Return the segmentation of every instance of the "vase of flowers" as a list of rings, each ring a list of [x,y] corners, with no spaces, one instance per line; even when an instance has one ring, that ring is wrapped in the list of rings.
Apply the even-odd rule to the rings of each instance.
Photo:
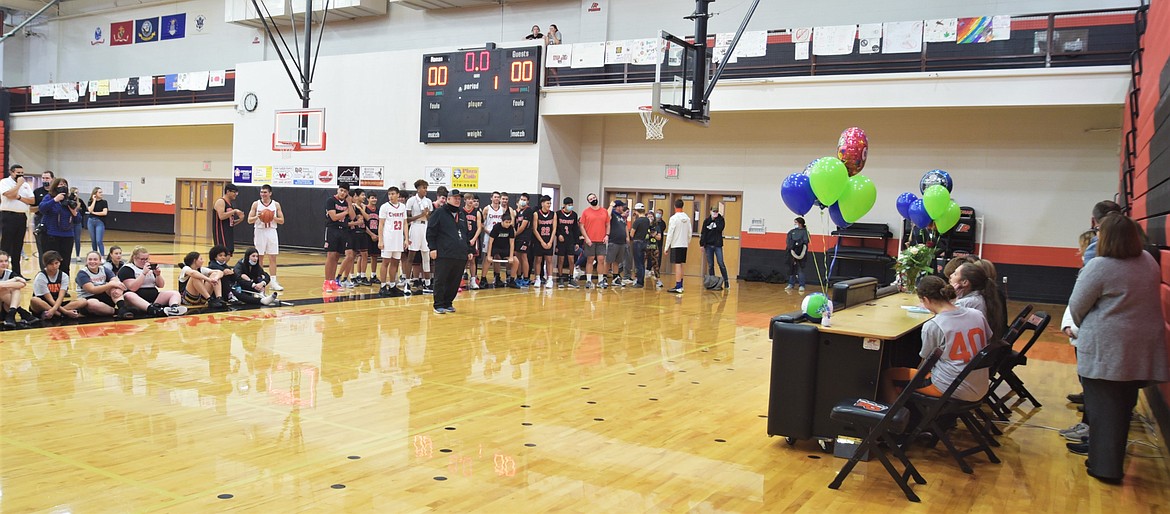
[[[899,254],[895,262],[894,267],[903,291],[910,293],[916,293],[916,286],[919,278],[932,272],[935,262],[935,248],[924,244],[918,244],[903,249]]]

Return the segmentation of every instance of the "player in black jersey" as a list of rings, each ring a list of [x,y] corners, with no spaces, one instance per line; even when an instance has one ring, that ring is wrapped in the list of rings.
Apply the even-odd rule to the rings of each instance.
[[[342,284],[347,290],[356,286],[370,285],[354,276],[355,263],[360,267],[368,258],[368,248],[369,240],[365,230],[366,223],[365,212],[366,193],[362,189],[358,188],[352,191],[349,198],[350,202],[347,219],[350,241],[353,252],[347,256],[343,263],[341,273],[343,280]]]
[[[381,252],[379,251],[378,240],[378,236],[379,214],[377,196],[373,193],[368,194],[365,209],[366,222],[365,231],[368,241],[368,265],[370,272],[369,279],[364,278],[365,266],[359,266],[359,278],[367,285],[381,286],[381,282],[377,276],[378,264]]]
[[[533,287],[540,287],[542,278],[544,279],[544,288],[549,289],[554,287],[553,271],[554,267],[554,248],[556,241],[556,228],[557,214],[551,211],[551,197],[545,195],[540,198],[540,209],[532,215],[533,232],[532,251],[534,258],[534,267],[537,277]]]
[[[328,198],[324,204],[327,219],[326,224],[324,248],[326,252],[325,275],[325,281],[323,285],[323,292],[334,292],[341,289],[340,280],[340,275],[336,274],[339,259],[344,252],[347,261],[352,259],[352,249],[349,242],[349,232],[347,224],[347,220],[350,211],[347,199],[349,192],[348,186],[338,186],[336,194]]]
[[[464,208],[459,213],[460,220],[466,225],[466,235],[469,248],[469,256],[467,266],[468,288],[474,290],[480,289],[477,278],[477,262],[481,253],[480,243],[483,232],[482,214],[479,210],[478,198],[472,193],[463,193]]]
[[[573,200],[570,196],[563,199],[563,208],[556,213],[556,239],[555,258],[561,283],[571,288],[577,288],[578,286],[572,275],[574,267],[576,251],[580,237],[580,228],[578,222],[578,215],[574,210]]]
[[[520,288],[513,277],[517,269],[517,261],[515,255],[515,239],[516,233],[512,221],[511,212],[505,212],[500,222],[493,227],[489,235],[487,254],[491,260],[496,279],[492,287],[503,287]],[[507,282],[501,282],[499,278],[499,264],[506,264],[505,271]]]
[[[514,223],[516,233],[515,250],[519,271],[516,275],[516,283],[522,287],[530,286],[530,267],[529,254],[533,245],[532,228],[532,214],[534,210],[529,204],[529,194],[521,193],[517,204]]]

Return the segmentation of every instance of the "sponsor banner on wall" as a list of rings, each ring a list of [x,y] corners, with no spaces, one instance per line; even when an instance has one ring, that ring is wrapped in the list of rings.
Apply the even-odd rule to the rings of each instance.
[[[360,166],[359,185],[363,187],[384,187],[384,167],[380,166]]]
[[[339,166],[337,169],[337,185],[340,186],[344,185],[352,189],[357,187],[359,183],[359,172],[360,166]]]
[[[272,166],[272,185],[277,186],[289,186],[293,184],[293,166]]]
[[[422,178],[427,181],[431,190],[435,189],[439,186],[443,186],[452,187],[451,182],[452,167],[448,166],[425,166]]]
[[[252,166],[252,184],[259,185],[271,184],[272,178],[272,167],[268,166]]]
[[[479,167],[453,167],[451,173],[452,177],[451,179],[452,187],[466,191],[473,191],[478,190],[479,186]]]
[[[253,179],[252,174],[252,166],[233,166],[233,183],[238,184],[251,184]]]

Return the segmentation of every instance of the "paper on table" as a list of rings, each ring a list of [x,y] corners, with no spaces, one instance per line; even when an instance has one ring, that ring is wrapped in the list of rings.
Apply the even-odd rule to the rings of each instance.
[[[925,313],[929,315],[930,311],[922,307],[918,306],[902,306],[902,308],[912,313]]]

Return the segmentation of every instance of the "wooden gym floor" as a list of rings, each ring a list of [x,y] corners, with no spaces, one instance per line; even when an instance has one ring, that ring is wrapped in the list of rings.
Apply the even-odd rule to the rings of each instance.
[[[6,512],[684,512],[903,512],[951,511],[1154,512],[1170,509],[1170,482],[1164,445],[1146,424],[1134,423],[1124,486],[1106,486],[1085,475],[1084,458],[1068,453],[1056,431],[1078,420],[1063,395],[1078,389],[1071,349],[1053,327],[1019,373],[1044,403],[1043,409],[1019,404],[997,451],[1002,465],[972,457],[975,475],[964,475],[943,451],[914,446],[910,454],[929,483],[915,488],[923,503],[911,505],[877,462],[862,463],[837,492],[826,488],[844,461],[822,453],[811,440],[791,446],[765,434],[771,345],[765,325],[772,315],[797,309],[801,297],[775,285],[739,282],[724,294],[702,292],[696,279],[688,279],[683,297],[649,289],[524,291],[496,290],[460,293],[455,315],[433,315],[429,298],[362,299],[372,288],[321,298],[321,255],[286,252],[279,275],[292,306],[129,322],[80,324],[0,333],[0,511]],[[107,244],[148,245],[159,262],[174,262],[190,249],[206,250],[206,244],[111,232]],[[1061,306],[1037,306],[1059,317]]]

